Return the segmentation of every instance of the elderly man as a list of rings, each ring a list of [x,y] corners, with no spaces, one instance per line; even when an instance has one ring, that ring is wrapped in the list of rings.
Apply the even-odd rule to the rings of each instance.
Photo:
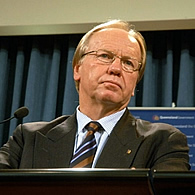
[[[17,127],[14,133],[0,151],[0,168],[61,168],[76,167],[111,168],[149,168],[152,170],[158,170],[185,171],[190,169],[188,153],[189,149],[187,145],[186,136],[177,129],[172,126],[167,124],[151,123],[133,117],[127,108],[129,102],[134,93],[136,85],[142,77],[144,72],[146,60],[146,48],[144,39],[141,34],[133,29],[128,23],[118,20],[113,20],[97,26],[84,35],[77,47],[73,60],[74,78],[79,95],[79,105],[73,115],[60,117],[50,122],[35,122],[21,125]]]

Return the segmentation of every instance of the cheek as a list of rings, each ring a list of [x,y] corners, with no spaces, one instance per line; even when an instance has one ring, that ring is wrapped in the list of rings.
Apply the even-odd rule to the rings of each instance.
[[[85,80],[89,80],[91,76],[91,71],[88,70],[91,69],[91,68],[84,64],[76,66],[75,65],[74,72],[74,80],[78,81]]]
[[[130,75],[132,76],[127,78],[129,79],[126,79],[125,86],[126,84],[126,89],[129,89],[125,91],[129,94],[129,95],[134,96],[134,92],[136,87],[137,81],[138,76],[136,75]]]
[[[82,84],[90,88],[93,84],[98,82],[98,80],[100,72],[98,68],[99,67],[92,64],[83,64],[79,67],[78,71],[75,71],[74,75],[74,79],[80,81],[80,84]]]
[[[101,76],[103,69],[103,67],[97,64],[89,63],[91,64],[89,64],[83,68],[85,73],[83,74],[86,74],[82,76],[84,76],[88,78],[88,79],[92,81],[92,80],[96,80]]]

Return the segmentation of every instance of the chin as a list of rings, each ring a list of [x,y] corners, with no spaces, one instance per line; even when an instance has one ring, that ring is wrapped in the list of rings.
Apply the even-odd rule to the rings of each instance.
[[[97,101],[98,100],[101,102],[106,102],[108,104],[122,104],[120,103],[124,102],[123,94],[119,93],[119,91],[115,92],[108,90],[104,91],[98,91],[100,92],[96,93],[95,97]]]
[[[104,102],[108,104],[117,104],[121,102],[121,99],[119,98],[107,95],[102,97],[101,96],[100,101]]]

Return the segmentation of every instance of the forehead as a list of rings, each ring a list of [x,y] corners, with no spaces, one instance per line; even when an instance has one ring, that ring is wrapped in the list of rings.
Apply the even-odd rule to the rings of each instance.
[[[101,49],[105,49],[110,50],[114,52],[129,53],[133,53],[139,56],[140,54],[140,48],[138,43],[136,39],[132,36],[130,36],[128,32],[124,30],[120,29],[108,28],[110,29],[105,29],[94,33],[91,37],[89,43],[89,48],[94,50]]]

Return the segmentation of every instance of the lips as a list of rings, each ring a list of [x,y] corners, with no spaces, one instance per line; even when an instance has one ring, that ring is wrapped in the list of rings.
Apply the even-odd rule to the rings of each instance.
[[[107,80],[102,82],[103,83],[107,84],[106,83],[117,86],[120,88],[122,88],[121,84],[118,82],[111,80]]]

